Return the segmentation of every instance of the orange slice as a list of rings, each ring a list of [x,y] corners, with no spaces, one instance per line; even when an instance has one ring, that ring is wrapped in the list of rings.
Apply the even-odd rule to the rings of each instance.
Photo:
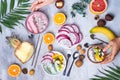
[[[9,66],[8,70],[8,74],[12,77],[16,77],[20,75],[21,71],[21,70],[20,66],[16,64],[13,64]]]
[[[55,39],[54,34],[50,33],[46,33],[43,37],[43,40],[45,44],[50,45],[48,44],[53,44],[53,43]]]
[[[66,19],[66,17],[64,13],[59,13],[55,14],[54,18],[54,22],[58,25],[61,25],[65,23]]]

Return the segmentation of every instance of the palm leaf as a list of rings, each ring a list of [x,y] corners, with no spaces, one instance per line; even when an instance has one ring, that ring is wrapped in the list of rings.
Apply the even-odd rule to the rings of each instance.
[[[15,0],[11,0],[10,7],[10,11],[13,10],[14,6]]]
[[[2,13],[1,9],[2,5],[2,0],[0,0],[0,19],[1,21],[2,14],[1,11]]]
[[[5,1],[1,0],[1,17],[5,16],[7,9],[7,0],[3,0]]]
[[[108,72],[108,73],[103,72],[99,70],[99,72],[110,78],[110,79],[112,79],[112,80],[117,80],[116,76],[113,75],[113,74],[110,74],[110,71],[104,69],[105,71]],[[109,73],[109,74],[108,74]]]
[[[21,22],[19,21],[22,20],[26,18],[25,15],[26,14],[30,14],[29,10],[28,9],[29,5],[30,6],[29,0],[19,0],[17,1],[19,2],[14,2],[18,0],[11,0],[10,1],[10,3],[7,3],[7,0],[1,0],[0,3],[1,1],[0,6],[1,4],[0,11],[0,24],[4,25],[6,27],[11,28],[15,28],[13,27],[17,25]],[[15,6],[15,3],[17,3],[17,6]],[[2,32],[1,26],[0,28],[1,29],[0,32]],[[9,4],[11,6],[6,6]],[[8,8],[9,10],[7,13]]]
[[[120,74],[117,74],[113,71],[112,71],[109,70],[103,69],[111,75],[117,78],[116,80],[120,78]]]
[[[2,34],[2,29],[0,24],[0,31]]]
[[[111,70],[103,69],[105,71],[103,72],[99,70],[99,72],[103,74],[104,76],[95,75],[95,78],[90,78],[90,80],[119,80],[120,78],[120,67],[115,65],[115,67],[111,67],[109,66],[107,67]]]

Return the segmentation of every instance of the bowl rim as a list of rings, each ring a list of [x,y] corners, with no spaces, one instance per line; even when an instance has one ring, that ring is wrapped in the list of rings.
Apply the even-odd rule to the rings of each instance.
[[[40,11],[36,11],[31,13],[26,17],[25,22],[25,26],[26,30],[30,32],[30,33],[37,34],[43,33],[48,27],[49,21],[48,17],[44,12]],[[44,14],[44,15],[47,19],[48,24],[47,25],[45,29],[41,32],[36,33],[29,31],[28,27],[27,26],[27,22],[30,16],[34,14],[37,14],[35,13],[40,13]]]
[[[47,75],[51,76],[55,76],[60,75],[60,72],[61,74],[64,70],[66,66],[66,59],[64,55],[62,55],[64,54],[58,51],[49,51],[47,52],[43,55],[43,57],[46,53],[50,52],[57,53],[63,56],[64,60],[64,67],[61,71],[56,74],[50,74],[45,71],[42,64],[41,62],[41,66],[43,70]]]
[[[101,48],[102,49],[104,48],[100,45],[93,45],[89,47],[87,51],[87,56],[89,60],[93,63],[97,63],[95,64],[103,62],[105,59],[105,57],[102,61],[96,62],[92,60],[91,59],[89,55],[89,51],[92,47],[97,46]],[[106,53],[104,53],[104,56],[106,56]]]

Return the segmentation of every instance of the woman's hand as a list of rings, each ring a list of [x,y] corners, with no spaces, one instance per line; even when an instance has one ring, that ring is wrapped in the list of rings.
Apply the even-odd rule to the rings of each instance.
[[[35,0],[37,1],[33,2],[30,8],[30,9],[32,12],[37,10],[42,7],[52,3],[56,0]]]
[[[116,38],[109,43],[103,50],[105,52],[109,49],[111,48],[112,49],[111,53],[107,55],[105,59],[102,63],[103,64],[109,63],[109,62],[113,61],[115,57],[118,53],[120,50],[120,37]]]

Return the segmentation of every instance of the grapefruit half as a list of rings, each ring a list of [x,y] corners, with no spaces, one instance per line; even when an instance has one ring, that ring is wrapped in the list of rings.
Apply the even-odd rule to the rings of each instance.
[[[90,11],[94,14],[98,15],[104,13],[107,9],[107,7],[108,5],[106,0],[92,0],[90,3]]]

